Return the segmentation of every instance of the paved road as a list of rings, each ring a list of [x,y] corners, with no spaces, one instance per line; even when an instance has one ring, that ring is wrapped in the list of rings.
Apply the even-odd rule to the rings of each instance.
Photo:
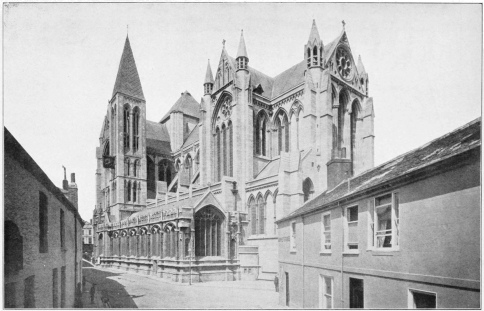
[[[87,308],[102,308],[101,297],[108,297],[112,308],[165,308],[169,309],[186,308],[207,309],[205,308],[254,309],[262,308],[266,309],[283,308],[278,303],[278,293],[275,292],[273,283],[268,281],[247,281],[195,283],[191,286],[172,282],[152,276],[148,276],[114,269],[104,269],[85,267],[83,271],[87,282],[85,290],[89,291],[92,282],[96,285],[96,294],[94,304],[90,304],[88,291],[84,293],[83,306]]]

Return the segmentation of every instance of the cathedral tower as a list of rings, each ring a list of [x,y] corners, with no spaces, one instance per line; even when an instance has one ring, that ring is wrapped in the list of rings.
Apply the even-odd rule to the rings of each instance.
[[[98,206],[111,222],[123,220],[133,213],[142,209],[146,204],[146,133],[146,104],[134,57],[131,48],[128,36],[125,43],[111,99],[109,103],[100,139],[100,146],[97,151],[98,167],[97,173]]]

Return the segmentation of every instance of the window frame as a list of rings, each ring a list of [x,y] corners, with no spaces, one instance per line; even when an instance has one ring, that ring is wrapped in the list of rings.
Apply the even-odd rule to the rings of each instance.
[[[427,291],[418,289],[410,288],[408,288],[408,309],[419,309],[415,307],[415,302],[413,293],[417,293],[431,295],[435,296],[435,309],[439,309],[438,304],[438,296],[436,292]]]
[[[331,215],[331,211],[327,211],[327,212],[321,214],[321,244],[320,249],[321,247],[320,253],[323,253],[328,254],[332,253],[332,232]],[[324,223],[324,218],[328,216],[329,218],[329,235],[330,237],[329,248],[326,248],[326,247],[328,243],[326,243],[326,234],[327,232]]]
[[[319,277],[319,284],[320,288],[319,295],[319,308],[321,309],[334,309],[334,277],[326,275],[320,274]],[[326,283],[329,278],[330,283],[331,293],[329,296],[331,300],[331,306],[332,307],[328,308],[327,305],[328,294],[326,293],[327,283]]]
[[[359,239],[355,242],[350,242],[349,239],[349,228],[351,224],[356,224],[356,229],[355,229],[358,233],[358,229],[360,217],[360,212],[359,205],[355,204],[356,205],[351,205],[344,208],[344,222],[345,220],[344,227],[344,252],[349,253],[359,253],[359,245],[360,243],[359,238],[359,234],[355,234],[358,238]],[[357,208],[357,220],[355,221],[350,221],[349,218],[350,215],[349,210],[353,208]],[[350,245],[356,245],[356,248],[350,248]]]
[[[399,193],[395,191],[396,192],[388,192],[377,195],[370,199],[370,207],[369,211],[370,219],[369,223],[370,237],[369,245],[368,249],[378,251],[398,251],[400,247],[399,239],[400,233]],[[388,207],[386,206],[391,206],[391,228],[386,230],[387,231],[391,230],[391,247],[378,247],[377,231],[383,231],[381,230],[377,230],[377,208]],[[384,197],[390,195],[390,203],[382,204],[377,206],[377,199]],[[388,235],[382,235],[387,237]]]

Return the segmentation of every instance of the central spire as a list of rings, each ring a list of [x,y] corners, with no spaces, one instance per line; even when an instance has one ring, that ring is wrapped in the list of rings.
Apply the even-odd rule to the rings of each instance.
[[[127,35],[124,47],[123,52],[119,66],[116,80],[112,96],[113,98],[118,92],[120,93],[140,99],[144,101],[145,99],[143,93],[141,84],[130,43],[128,36]]]

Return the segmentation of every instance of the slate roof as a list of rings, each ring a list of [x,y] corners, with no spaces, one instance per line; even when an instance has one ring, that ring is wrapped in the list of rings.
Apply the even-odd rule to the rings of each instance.
[[[153,154],[170,154],[171,152],[170,137],[166,125],[151,121],[146,120],[146,142],[147,152]]]
[[[470,150],[481,146],[481,118],[479,118],[443,136],[432,141],[421,147],[404,154],[377,167],[364,172],[350,179],[342,182],[334,188],[319,195],[279,221],[283,221],[289,219],[305,214],[353,194],[369,189],[428,166]]]
[[[201,200],[204,196],[195,196],[197,197],[193,197],[170,203],[169,203],[165,205],[163,201],[163,203],[160,203],[164,205],[160,205],[157,207],[151,207],[141,210],[143,211],[136,212],[131,215],[130,215],[128,219],[132,219],[141,216],[145,215],[149,215],[155,212],[160,211],[169,210],[174,208],[193,207],[197,202]]]
[[[199,127],[197,124],[192,130],[188,136],[180,149],[182,149],[198,141],[199,139]]]
[[[272,90],[271,98],[275,98],[280,95],[288,91],[298,85],[304,82],[304,75],[306,68],[306,64],[305,59],[299,63],[295,65],[278,75],[274,78],[274,82]]]
[[[160,122],[164,122],[168,118],[172,112],[181,112],[187,115],[194,117],[198,119],[200,118],[200,105],[191,95],[188,91],[182,92],[180,97],[175,103],[172,107],[165,115]]]
[[[129,39],[130,38],[126,37],[125,45],[119,66],[117,76],[112,95],[113,98],[117,92],[118,92],[143,100],[145,100],[140,80],[134,58],[130,45]]]

